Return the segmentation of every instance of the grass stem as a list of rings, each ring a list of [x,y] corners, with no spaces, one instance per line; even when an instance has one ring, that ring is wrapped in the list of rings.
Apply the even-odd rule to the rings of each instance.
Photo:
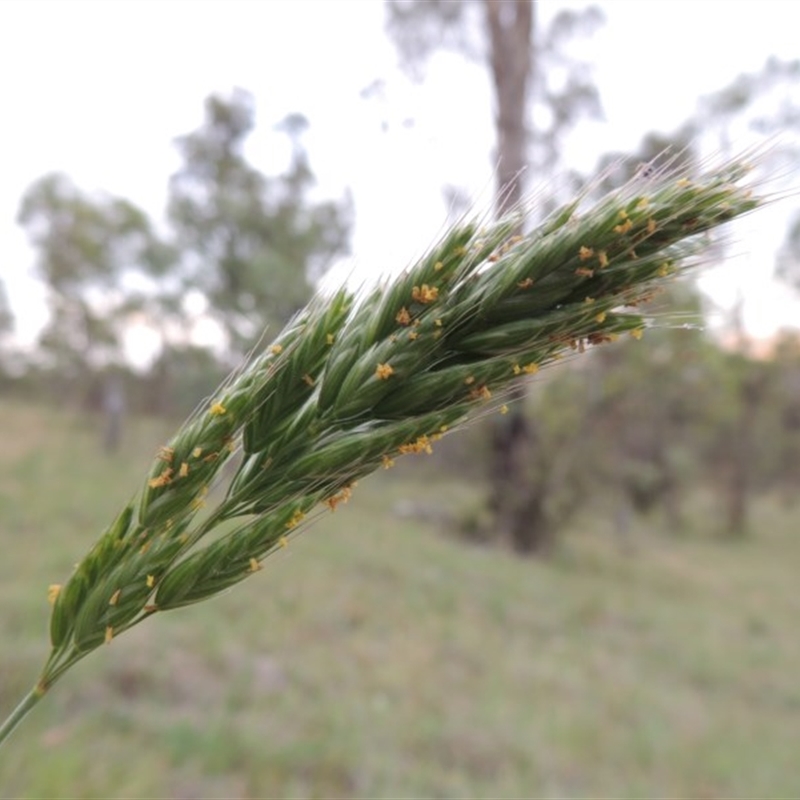
[[[45,693],[37,686],[28,692],[28,693],[0,726],[0,745],[4,742],[16,728],[22,720],[41,699]]]

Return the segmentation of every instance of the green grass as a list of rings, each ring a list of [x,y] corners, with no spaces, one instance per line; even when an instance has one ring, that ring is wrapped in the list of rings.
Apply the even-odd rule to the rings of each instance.
[[[157,616],[93,654],[58,683],[0,752],[0,793],[4,798],[365,797],[780,797],[795,796],[800,785],[800,660],[797,521],[768,501],[756,507],[757,536],[730,544],[695,535],[671,539],[647,529],[636,531],[634,549],[623,547],[601,523],[578,521],[551,562],[521,561],[504,551],[463,545],[430,522],[399,516],[397,506],[409,501],[455,514],[479,489],[435,473],[425,456],[410,456],[400,467],[362,482],[353,499],[267,562],[262,572],[213,602]],[[141,422],[128,431],[124,455],[102,454],[99,435],[77,418],[0,403],[3,424],[0,475],[0,712],[6,714],[33,681],[47,653],[47,585],[62,581],[142,478],[153,452],[169,431],[163,424]]]

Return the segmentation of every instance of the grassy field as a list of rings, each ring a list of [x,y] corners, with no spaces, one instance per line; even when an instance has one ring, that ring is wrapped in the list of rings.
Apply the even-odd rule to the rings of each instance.
[[[5,798],[510,797],[797,797],[800,790],[800,614],[798,521],[768,502],[757,507],[758,535],[749,540],[726,544],[698,535],[673,538],[637,529],[634,548],[624,548],[599,524],[577,523],[551,562],[521,561],[502,551],[460,544],[433,522],[396,513],[410,503],[451,513],[474,500],[476,487],[435,476],[421,456],[418,461],[361,483],[353,499],[270,561],[262,572],[221,598],[148,621],[75,667],[0,751],[0,791]],[[46,653],[47,585],[63,580],[117,508],[139,484],[145,465],[169,430],[150,422],[129,429],[123,454],[105,456],[97,433],[77,417],[0,403],[3,433],[0,462],[0,712],[6,714],[36,677]]]

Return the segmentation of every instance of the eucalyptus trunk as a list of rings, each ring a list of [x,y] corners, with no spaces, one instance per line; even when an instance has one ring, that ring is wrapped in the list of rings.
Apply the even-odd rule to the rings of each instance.
[[[535,24],[535,4],[526,0],[484,0],[490,44],[490,62],[496,108],[495,123],[497,139],[497,178],[495,202],[496,214],[500,217],[521,205],[524,192],[524,173],[527,163],[528,132],[526,122],[530,82],[535,64],[535,51],[533,47]],[[525,385],[519,384],[512,389],[514,402],[508,415],[495,421],[491,430],[491,449],[489,506],[495,531],[510,541],[517,552],[525,554],[541,551],[548,535],[540,515],[531,514],[531,504],[538,491],[527,482],[525,464],[528,451],[535,436],[534,423],[525,412]]]

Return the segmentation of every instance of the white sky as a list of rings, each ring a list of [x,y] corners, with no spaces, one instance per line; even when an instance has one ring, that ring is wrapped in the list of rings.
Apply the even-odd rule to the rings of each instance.
[[[20,335],[29,337],[43,320],[42,292],[30,278],[33,256],[15,219],[20,198],[32,182],[52,169],[65,172],[83,189],[102,190],[129,198],[160,218],[165,202],[167,178],[179,166],[172,139],[199,126],[208,93],[242,86],[257,97],[257,127],[249,154],[256,167],[273,174],[286,166],[287,148],[272,127],[288,113],[299,111],[311,120],[305,143],[322,192],[334,197],[349,187],[355,201],[354,263],[358,274],[374,274],[403,266],[435,239],[446,217],[440,188],[447,183],[464,186],[475,196],[491,187],[493,135],[489,83],[482,69],[455,56],[439,56],[431,63],[425,85],[415,86],[397,71],[395,50],[383,32],[384,10],[381,0],[1,0],[0,5],[0,94],[4,109],[0,154],[0,273],[13,301]],[[589,170],[600,152],[632,150],[648,130],[672,131],[695,110],[697,96],[719,89],[741,72],[758,70],[769,55],[796,58],[800,5],[796,0],[605,0],[606,24],[578,49],[593,65],[607,121],[574,138],[569,152],[575,166]],[[718,303],[729,306],[740,292],[746,298],[745,319],[754,335],[766,335],[786,321],[800,325],[800,304],[787,289],[771,281],[773,252],[780,242],[785,216],[761,216],[746,225],[735,248],[741,255],[725,272],[704,281]],[[360,91],[379,78],[386,82],[385,99],[362,99]],[[549,0],[538,3],[546,20],[566,3]]]

